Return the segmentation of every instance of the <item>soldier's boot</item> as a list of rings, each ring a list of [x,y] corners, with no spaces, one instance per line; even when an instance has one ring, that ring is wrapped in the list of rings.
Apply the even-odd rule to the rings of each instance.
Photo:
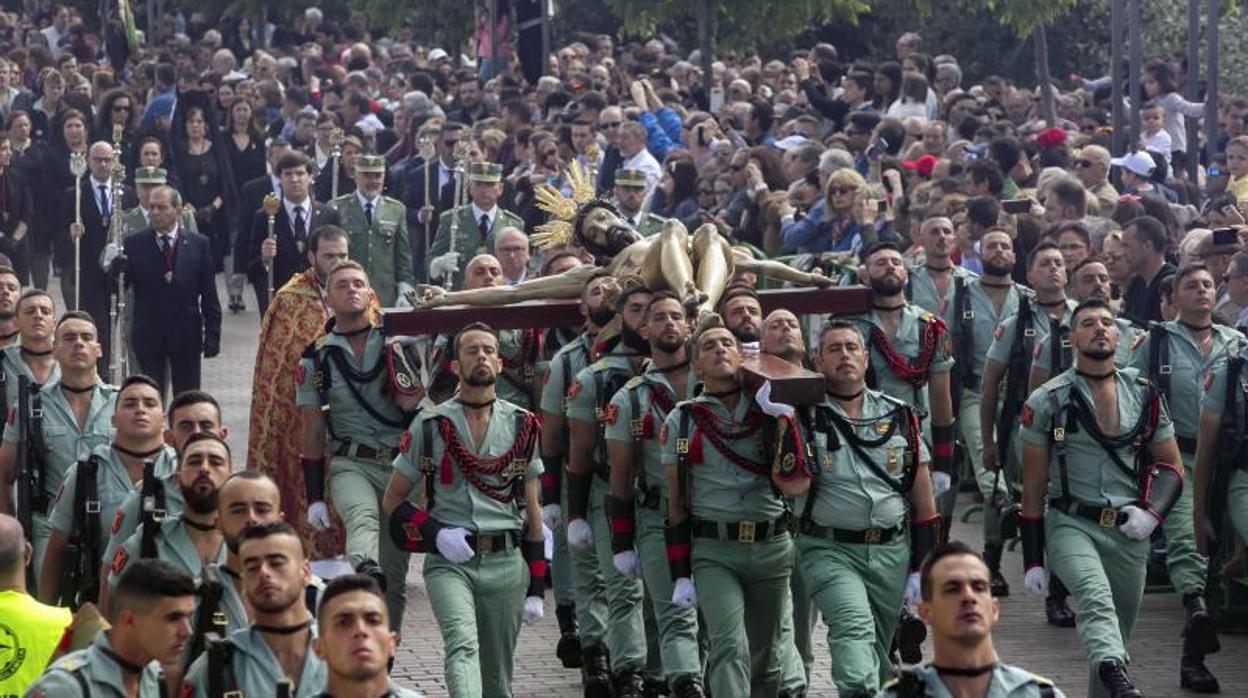
[[[1184,654],[1181,659],[1180,670],[1180,686],[1193,692],[1204,694],[1215,694],[1220,692],[1220,686],[1217,679],[1204,663],[1204,655],[1190,655]]]
[[[582,665],[581,669],[584,692],[584,698],[612,698],[612,688],[608,652],[605,646],[599,645],[582,646]]]
[[[895,636],[898,653],[902,662],[911,665],[920,663],[922,659],[922,644],[926,638],[926,627],[922,620],[915,616],[908,606],[903,605]]]
[[[990,586],[992,595],[997,598],[1009,597],[1010,587],[1001,572],[1000,566],[1003,550],[1002,544],[997,544],[986,544],[984,552],[984,559],[990,571]]]
[[[582,668],[582,651],[576,614],[575,605],[570,604],[556,606],[556,616],[558,623],[560,635],[556,648],[556,654],[564,668],[577,669]]]
[[[1220,692],[1220,687],[1217,679],[1203,662],[1206,654],[1217,652],[1220,648],[1215,625],[1209,613],[1203,596],[1198,593],[1185,593],[1183,599],[1186,620],[1183,632],[1183,647],[1180,668],[1180,686],[1198,693],[1212,694]]]
[[[1100,680],[1109,693],[1110,698],[1144,698],[1144,694],[1137,688],[1127,673],[1124,665],[1118,661],[1109,660],[1101,662],[1098,666],[1098,672]]]
[[[1057,627],[1075,627],[1076,621],[1075,614],[1069,607],[1068,603],[1069,591],[1057,576],[1051,574],[1049,595],[1046,599],[1046,617],[1048,623]]]
[[[700,682],[696,677],[688,676],[683,676],[674,681],[672,685],[671,694],[672,698],[705,698],[706,695]]]
[[[382,592],[385,593],[387,589],[387,582],[385,574],[381,566],[375,561],[371,559],[365,558],[359,561],[355,567],[355,572],[364,575],[371,577],[378,583]]]
[[[645,698],[645,690],[644,679],[641,672],[635,669],[623,669],[613,676],[614,692],[615,698]]]
[[[645,698],[656,698],[669,695],[667,683],[660,678],[645,677],[643,681],[643,694]]]

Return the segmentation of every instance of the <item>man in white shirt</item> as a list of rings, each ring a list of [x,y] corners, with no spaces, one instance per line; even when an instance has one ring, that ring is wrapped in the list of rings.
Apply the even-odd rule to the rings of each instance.
[[[623,124],[619,136],[619,148],[624,159],[620,169],[639,170],[646,174],[646,187],[642,205],[643,210],[648,209],[653,192],[662,175],[662,168],[659,162],[646,148],[647,133],[645,127],[638,122],[629,121]]]

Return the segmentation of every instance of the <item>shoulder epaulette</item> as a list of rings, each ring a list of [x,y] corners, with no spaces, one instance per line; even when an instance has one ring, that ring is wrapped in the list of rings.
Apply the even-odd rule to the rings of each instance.
[[[85,666],[86,666],[85,655],[88,650],[79,650],[66,655],[55,661],[48,669],[58,669],[66,671],[73,672]]]
[[[1045,677],[1029,672],[1031,680],[1040,685],[1045,686],[1054,687],[1055,685],[1051,680]]]
[[[1144,386],[1148,386],[1152,383],[1149,378],[1141,375],[1136,377],[1136,381],[1138,385]]]
[[[909,404],[897,398],[880,391],[873,391],[875,396],[885,401],[886,402],[898,405],[906,405]]]
[[[919,319],[924,322],[931,322],[935,319],[935,315],[931,311],[923,310],[919,316]]]
[[[638,375],[631,378],[624,384],[623,388],[631,389],[639,387],[645,383],[646,379],[641,375]]]

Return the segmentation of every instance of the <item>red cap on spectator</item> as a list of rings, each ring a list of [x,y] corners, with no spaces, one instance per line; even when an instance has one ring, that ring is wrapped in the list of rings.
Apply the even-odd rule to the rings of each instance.
[[[926,177],[930,177],[939,159],[932,154],[925,154],[915,160],[903,161],[902,166],[906,169],[916,171]]]
[[[1060,128],[1055,127],[1051,127],[1043,130],[1038,133],[1036,139],[1037,145],[1046,149],[1059,147],[1065,143],[1066,139],[1066,131]]]

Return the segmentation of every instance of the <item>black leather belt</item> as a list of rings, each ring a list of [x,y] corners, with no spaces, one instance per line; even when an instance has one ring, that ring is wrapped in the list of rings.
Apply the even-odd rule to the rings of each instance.
[[[392,462],[398,453],[397,449],[385,447],[379,449],[348,441],[342,441],[334,451],[334,455],[341,457],[364,459],[388,463]]]
[[[752,521],[720,522],[700,520],[693,523],[693,532],[696,537],[735,541],[745,543],[750,543],[761,541],[787,533],[790,529],[790,521],[788,517],[783,517],[774,521],[756,522]]]
[[[1181,452],[1193,455],[1196,453],[1197,443],[1197,439],[1193,437],[1189,437],[1181,436],[1176,434],[1175,438],[1178,446]]]
[[[1049,504],[1050,508],[1057,510],[1072,516],[1094,522],[1103,528],[1113,528],[1126,520],[1126,515],[1111,507],[1098,507],[1075,502],[1064,502],[1060,500],[1050,499]]]
[[[852,530],[821,526],[813,523],[802,527],[801,534],[826,539],[841,543],[875,545],[888,543],[901,536],[905,530],[904,524],[891,528],[870,528],[863,530]]]
[[[488,554],[502,552],[519,547],[519,533],[514,531],[491,533],[480,533],[469,535],[466,540],[471,547],[479,554]]]

